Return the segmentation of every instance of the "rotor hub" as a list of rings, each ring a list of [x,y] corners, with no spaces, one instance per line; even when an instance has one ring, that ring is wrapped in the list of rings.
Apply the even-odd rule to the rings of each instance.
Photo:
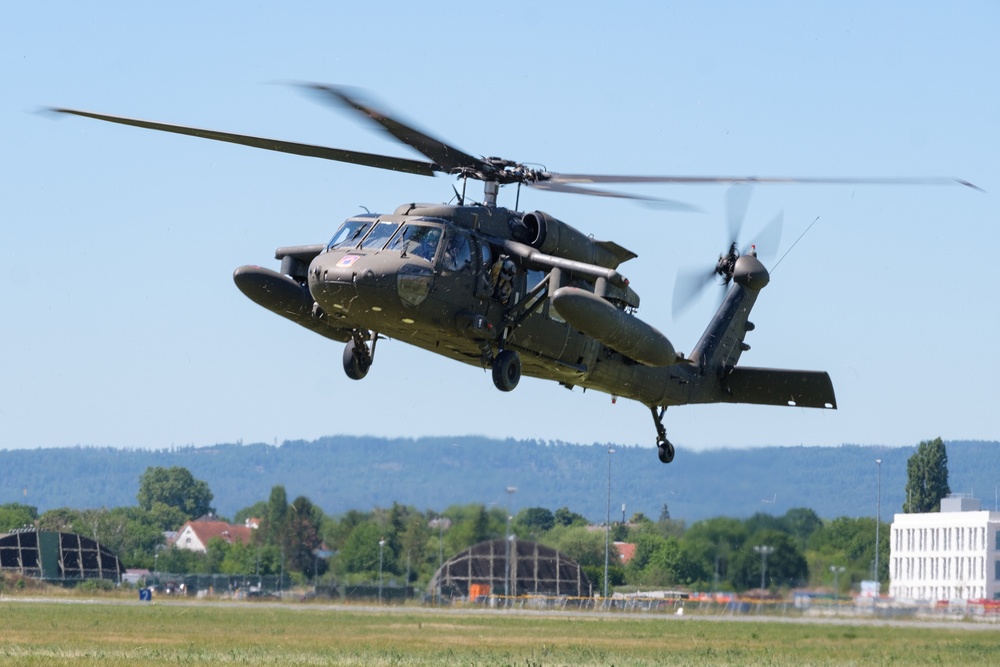
[[[737,261],[740,256],[736,243],[733,242],[727,254],[720,255],[715,272],[724,279],[725,283],[728,284],[732,278],[734,273]]]

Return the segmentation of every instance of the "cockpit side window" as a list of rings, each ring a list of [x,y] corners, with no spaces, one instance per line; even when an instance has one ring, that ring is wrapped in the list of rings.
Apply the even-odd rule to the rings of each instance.
[[[442,260],[442,268],[447,271],[459,271],[471,267],[472,263],[472,253],[468,236],[461,231],[453,229],[449,231]]]
[[[347,220],[341,226],[327,245],[327,250],[338,248],[353,248],[369,229],[372,222],[371,220]]]
[[[432,263],[441,239],[442,231],[439,227],[410,224],[406,224],[387,246],[388,250],[399,250],[406,254],[420,257]]]
[[[401,225],[395,222],[380,221],[374,227],[368,235],[362,240],[360,248],[375,251],[382,249],[386,243]]]

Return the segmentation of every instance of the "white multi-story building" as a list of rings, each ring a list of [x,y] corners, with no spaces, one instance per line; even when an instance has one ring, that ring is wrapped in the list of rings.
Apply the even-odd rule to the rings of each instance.
[[[950,496],[942,500],[940,513],[895,514],[891,529],[889,573],[890,577],[889,595],[897,599],[933,601],[1000,599],[1000,512],[981,511],[979,501],[970,497]]]

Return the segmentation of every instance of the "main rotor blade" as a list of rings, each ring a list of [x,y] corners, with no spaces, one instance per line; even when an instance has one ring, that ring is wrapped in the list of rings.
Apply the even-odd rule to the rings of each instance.
[[[756,183],[779,184],[824,184],[857,185],[959,185],[982,191],[982,188],[966,180],[952,177],[885,178],[815,177],[697,176],[649,176],[577,174],[548,173],[548,180],[552,182],[565,183],[657,183],[702,184],[739,183],[752,184]]]
[[[693,212],[701,210],[682,202],[632,194],[615,192],[566,184],[559,184],[542,181],[527,183],[529,187],[542,190],[585,195],[636,200],[646,202],[659,208],[670,210]]]
[[[184,126],[65,108],[52,108],[54,112],[69,114],[148,129],[168,132],[248,146],[256,148],[348,163],[420,175],[431,176],[444,170],[436,165],[421,161],[286,141]]]
[[[321,84],[301,84],[306,88],[318,93],[326,98],[353,109],[375,122],[396,139],[412,147],[448,171],[470,169],[480,172],[487,172],[491,170],[491,166],[483,160],[465,153],[413,127],[409,126],[374,108],[363,104],[349,95],[345,89]]]

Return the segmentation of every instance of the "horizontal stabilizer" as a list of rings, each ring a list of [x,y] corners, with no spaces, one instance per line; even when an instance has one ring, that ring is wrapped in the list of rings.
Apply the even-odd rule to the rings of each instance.
[[[724,380],[725,402],[743,403],[836,409],[836,399],[831,379],[826,372],[736,367],[729,371]]]

